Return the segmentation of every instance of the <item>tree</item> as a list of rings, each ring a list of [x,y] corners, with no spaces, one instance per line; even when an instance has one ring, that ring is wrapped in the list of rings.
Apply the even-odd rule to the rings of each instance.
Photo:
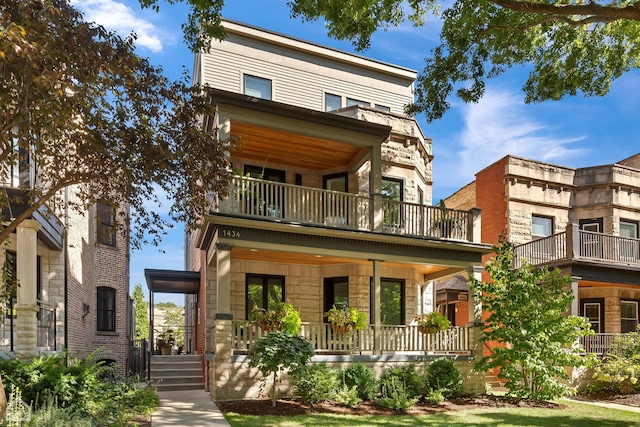
[[[560,274],[558,269],[551,271],[546,268],[532,268],[525,260],[520,267],[514,267],[514,258],[512,245],[505,241],[493,249],[497,256],[484,265],[492,280],[484,283],[470,276],[470,288],[479,295],[483,309],[489,313],[481,341],[497,342],[490,355],[485,357],[476,366],[482,371],[500,367],[499,377],[507,380],[506,386],[513,397],[541,400],[554,399],[576,391],[562,380],[569,380],[565,368],[591,364],[593,355],[582,356],[583,349],[577,343],[579,338],[592,333],[587,318],[564,315],[574,297],[570,288],[571,278]]]
[[[314,354],[313,348],[310,342],[299,336],[293,335],[279,331],[273,331],[254,342],[250,349],[249,356],[251,367],[257,367],[264,376],[268,376],[273,374],[272,395],[272,406],[276,407],[276,384],[278,369],[289,369],[294,372],[298,369],[303,368]]]
[[[149,303],[144,300],[144,294],[141,284],[135,284],[132,298],[135,304],[136,334],[136,339],[149,339]]]
[[[5,0],[0,11],[0,103],[2,110],[0,125],[0,174],[6,178],[14,178],[11,186],[18,189],[18,193],[3,189],[0,193],[0,204],[5,220],[0,227],[0,241],[5,241],[20,223],[46,204],[59,214],[68,208],[83,213],[97,201],[120,208],[117,226],[122,233],[128,233],[130,225],[132,247],[137,248],[148,240],[156,245],[168,223],[158,211],[147,204],[149,200],[158,201],[157,192],[165,193],[171,202],[170,219],[193,225],[206,209],[210,192],[226,195],[227,163],[224,153],[229,149],[229,141],[218,140],[215,130],[201,126],[201,118],[215,115],[214,110],[202,88],[188,84],[186,78],[173,82],[164,77],[161,70],[134,53],[134,36],[123,39],[99,26],[84,22],[81,14],[64,0]]]
[[[428,13],[442,17],[441,43],[429,55],[416,83],[416,101],[406,109],[410,113],[425,112],[429,122],[440,118],[450,106],[449,99],[453,92],[465,102],[477,102],[484,93],[486,80],[501,74],[508,68],[518,65],[529,65],[533,67],[523,88],[526,102],[554,100],[581,92],[586,96],[602,96],[608,92],[611,82],[637,65],[640,52],[640,2],[631,0],[461,0],[447,3],[447,7],[441,10],[441,2],[434,0],[288,0],[293,16],[308,20],[325,19],[330,37],[351,41],[359,51],[368,48],[375,30],[396,26],[407,20],[415,26],[425,25]],[[185,25],[188,40],[193,41],[198,29],[196,19],[200,14],[207,18],[201,22],[210,22],[203,34],[218,37],[224,33],[220,26],[219,15],[224,0],[187,0],[192,9],[189,23]],[[157,5],[157,1],[140,0],[143,5]],[[190,44],[198,48],[208,43],[202,41]]]

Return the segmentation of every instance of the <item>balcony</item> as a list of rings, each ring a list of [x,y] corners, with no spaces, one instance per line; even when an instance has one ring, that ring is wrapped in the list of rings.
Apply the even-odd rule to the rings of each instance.
[[[380,353],[395,354],[417,353],[422,354],[458,354],[469,355],[471,351],[469,328],[463,327],[455,327],[439,332],[431,334],[422,334],[415,325],[382,325],[377,332],[372,324],[362,331],[355,331],[348,334],[334,333],[329,323],[318,323],[302,322],[299,335],[311,342],[316,354],[376,354]],[[255,341],[268,333],[246,320],[235,320],[232,324],[232,348],[235,354],[245,354]],[[379,339],[379,348],[376,348],[376,343]]]
[[[480,213],[476,210],[462,211],[383,199],[379,196],[366,196],[287,184],[239,176],[233,176],[230,181],[229,197],[213,207],[212,212],[242,217],[296,224],[359,231],[372,231],[413,237],[453,239],[464,241],[473,241],[474,218]]]
[[[578,225],[571,224],[566,231],[517,246],[514,250],[515,260],[517,266],[521,265],[523,259],[527,259],[530,264],[535,266],[563,261],[581,261],[623,267],[635,267],[640,268],[640,239],[629,238],[588,231],[579,229]]]

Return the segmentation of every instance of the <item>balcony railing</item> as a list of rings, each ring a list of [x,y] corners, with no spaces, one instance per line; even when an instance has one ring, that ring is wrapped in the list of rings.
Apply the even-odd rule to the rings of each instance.
[[[373,210],[374,203],[372,197],[274,182],[239,176],[232,176],[230,183],[229,197],[220,202],[216,210],[221,213],[272,220],[355,230],[375,231]],[[465,240],[472,241],[473,212],[463,211],[390,200],[382,200],[381,205],[383,222],[381,231],[388,233],[420,237],[430,237]]]
[[[354,331],[348,334],[337,333],[333,331],[329,323],[315,323],[303,322],[299,335],[310,341],[316,352],[320,354],[369,353],[381,352],[390,353],[415,352],[428,353],[445,353],[470,354],[469,333],[468,327],[456,327],[432,334],[422,334],[415,325],[382,325],[379,330],[380,342],[380,349],[375,349],[376,333],[374,326],[370,325],[362,331]],[[232,346],[234,353],[246,353],[253,343],[267,333],[258,327],[245,320],[235,320],[232,324]]]
[[[573,224],[568,227],[566,232],[560,233],[520,245],[514,248],[514,252],[516,259],[516,265],[520,265],[523,259],[527,259],[530,264],[539,265],[562,260],[584,260],[629,265],[640,265],[640,239],[629,238],[588,231],[579,229],[577,225]]]
[[[616,337],[620,335],[615,333],[597,333],[590,336],[582,337],[580,341],[584,348],[587,353],[594,353],[598,355],[604,355],[609,354],[612,343]]]

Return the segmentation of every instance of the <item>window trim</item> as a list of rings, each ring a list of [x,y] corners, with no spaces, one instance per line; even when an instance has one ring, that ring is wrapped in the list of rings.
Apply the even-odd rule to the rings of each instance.
[[[247,96],[250,96],[254,98],[269,100],[273,100],[274,96],[274,88],[273,81],[274,80],[247,73],[243,73],[242,78],[242,93]],[[266,98],[262,96],[258,96],[252,95],[247,93],[247,78],[251,79],[255,79],[256,81],[269,82],[269,96],[270,97]]]
[[[97,240],[100,244],[115,247],[117,242],[116,233],[117,229],[116,225],[117,225],[116,217],[117,215],[116,208],[107,203],[98,201],[96,204],[96,208]],[[109,209],[110,215],[108,222],[105,222],[101,212],[101,205]]]
[[[585,304],[599,304],[600,308],[600,319],[599,317],[600,333],[605,333],[605,303],[604,298],[583,298],[579,300],[580,316],[585,317]]]
[[[400,286],[400,325],[406,325],[406,280],[404,279],[381,277],[380,280],[381,288],[383,282],[397,282]],[[373,277],[370,277],[370,308],[369,313],[371,321],[373,324],[374,314],[373,293],[373,288],[374,284]],[[381,320],[381,325],[388,325],[382,322],[382,317]]]
[[[365,107],[371,107],[371,103],[369,102],[357,99],[356,98],[346,97],[346,104],[345,102],[346,107],[358,106]]]
[[[116,332],[117,327],[116,323],[117,319],[117,301],[116,303],[117,291],[115,288],[107,286],[97,287],[96,298],[96,330],[99,332]],[[112,297],[113,305],[112,307],[101,307],[101,301],[105,301],[105,293]],[[109,321],[104,324],[103,316],[108,316],[107,320],[111,320],[112,325],[109,329]]]
[[[532,214],[531,217],[531,237],[532,241],[540,239],[551,236],[554,234],[555,226],[554,221],[555,217],[551,216],[542,215],[536,214]],[[535,235],[534,232],[534,218],[544,219],[549,220],[550,224],[550,231],[549,229],[550,234],[548,235]]]
[[[620,310],[620,322],[621,330],[620,328],[621,333],[635,332],[638,324],[640,323],[640,301],[633,299],[620,299],[620,307],[624,303],[631,304],[635,305],[635,314],[636,314],[635,318],[622,318],[622,307]],[[625,332],[622,331],[622,323],[623,319],[628,321],[631,320],[635,321],[635,326],[632,330]]]
[[[634,227],[635,235],[635,237],[623,237],[626,238],[632,238],[637,239],[639,235],[639,225],[638,221],[635,221],[621,218],[619,221],[619,236],[622,237],[620,232],[622,224],[624,224],[629,225]]]
[[[249,286],[250,278],[260,278],[262,281],[262,291],[263,305],[268,306],[268,305],[264,303],[268,303],[268,297],[266,292],[265,294],[265,289],[268,285],[268,279],[277,279],[281,280],[282,292],[282,302],[286,301],[286,289],[285,276],[281,275],[258,274],[252,273],[245,273],[245,317],[248,321],[252,308],[253,307],[249,307]]]
[[[324,92],[323,103],[324,111],[326,112],[335,111],[336,109],[332,109],[332,110],[327,109],[328,104],[327,102],[327,98],[330,97],[334,97],[339,100],[340,105],[337,109],[343,108],[343,96],[328,92]]]

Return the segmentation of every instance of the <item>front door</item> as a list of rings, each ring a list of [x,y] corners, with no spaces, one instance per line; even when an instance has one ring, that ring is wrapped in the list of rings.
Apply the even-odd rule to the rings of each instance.
[[[323,178],[323,189],[337,193],[325,193],[324,198],[324,224],[330,226],[344,226],[348,224],[348,200],[345,195],[348,191],[348,177],[347,173],[338,173],[340,174],[325,175]]]

